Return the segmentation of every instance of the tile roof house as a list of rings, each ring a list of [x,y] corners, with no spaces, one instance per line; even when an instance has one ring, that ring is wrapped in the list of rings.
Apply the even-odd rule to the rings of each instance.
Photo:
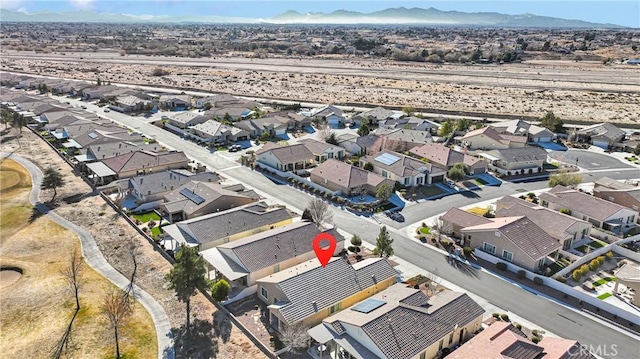
[[[302,114],[314,119],[326,121],[327,124],[334,127],[337,126],[344,126],[346,119],[342,110],[331,104],[322,107],[313,109],[308,113],[304,113]]]
[[[462,238],[462,229],[468,227],[484,224],[491,223],[491,219],[471,213],[455,207],[451,207],[446,213],[439,217],[442,225],[442,230],[444,234],[452,235],[457,238]]]
[[[383,149],[384,139],[378,135],[372,134],[364,136],[359,136],[351,134],[343,134],[338,136],[338,145],[344,148],[348,154],[360,156],[363,155],[373,155],[379,152]]]
[[[203,139],[205,143],[224,144],[228,144],[232,142],[248,140],[249,136],[249,132],[237,127],[226,125],[214,120],[210,120],[195,125],[190,128],[190,132],[198,138]]]
[[[527,339],[525,335],[511,323],[498,321],[494,323],[449,354],[448,357],[454,359],[481,358],[553,359],[567,359],[571,358],[582,359],[595,359],[596,357],[591,354],[578,341],[546,336],[537,344]]]
[[[574,217],[539,206],[533,204],[518,198],[510,196],[506,196],[496,202],[495,217],[525,216],[559,242],[564,250],[572,248],[574,243],[589,235],[591,227],[590,223]]]
[[[470,174],[479,174],[487,172],[487,166],[485,162],[478,158],[454,150],[441,144],[435,143],[429,143],[419,147],[415,147],[409,150],[411,154],[418,158],[424,159],[438,167],[448,170],[453,167],[456,163],[464,163],[467,167]]]
[[[290,120],[289,125],[289,129],[293,128],[297,129],[301,129],[312,124],[312,119],[308,117],[301,114],[296,113],[292,111],[279,111],[275,112],[268,113],[268,116],[273,117],[278,117],[287,118]]]
[[[161,107],[170,110],[183,110],[187,109],[191,107],[192,100],[191,96],[187,95],[179,95],[169,94],[167,95],[161,95],[159,99],[159,103]]]
[[[91,144],[85,148],[80,149],[80,155],[75,156],[74,159],[78,164],[94,162],[132,152],[139,151],[147,151],[159,153],[167,150],[163,146],[157,143],[132,142],[119,140],[120,141],[106,142]]]
[[[329,317],[308,331],[309,335],[324,347],[328,357],[374,359],[372,358],[401,359],[436,358],[467,340],[482,327],[482,317],[485,310],[465,293],[443,291],[429,297],[419,290],[406,285],[398,283],[351,307]],[[470,356],[467,358],[490,358],[479,356]]]
[[[622,141],[625,137],[625,132],[611,123],[605,122],[606,123],[597,124],[586,127],[577,131],[577,134],[588,138],[590,142],[595,146],[607,149]]]
[[[461,139],[462,145],[467,148],[473,150],[479,149],[486,150],[516,148],[521,148],[526,146],[527,138],[523,136],[502,135],[497,130],[492,127],[485,127],[483,128],[471,131],[464,135]]]
[[[386,149],[399,152],[403,152],[422,145],[433,142],[431,134],[429,131],[423,131],[404,129],[376,129],[375,134],[383,138],[383,149]]]
[[[403,114],[397,114],[393,111],[382,107],[376,107],[371,109],[367,110],[353,116],[352,119],[355,123],[359,125],[363,124],[370,125],[377,125],[381,121],[397,118]]]
[[[601,228],[619,234],[624,233],[636,226],[638,219],[638,211],[620,205],[597,197],[562,186],[556,186],[549,191],[544,193],[539,196],[542,206],[558,211],[564,208],[569,210],[569,215],[589,222],[596,227]]]
[[[535,272],[543,268],[547,263],[547,256],[554,255],[562,247],[560,243],[525,216],[514,216],[491,219],[491,223],[481,224],[463,228],[461,232],[465,241],[471,248],[478,249],[529,270]]]
[[[119,96],[114,99],[115,105],[108,106],[113,110],[126,113],[136,111],[141,111],[145,105],[150,102],[133,95],[126,95],[122,96]]]
[[[372,295],[387,288],[397,282],[397,272],[385,258],[369,258],[351,265],[344,257],[333,257],[324,268],[316,258],[258,280],[258,297],[269,306],[269,322],[274,329],[281,330],[291,325],[300,323],[305,326],[311,326],[319,324],[323,319]]]
[[[157,172],[173,169],[188,168],[189,158],[182,152],[169,152],[157,153],[142,151],[133,152],[103,160],[97,163],[101,163],[110,169],[118,179],[127,178],[146,173]],[[89,169],[96,163],[88,164]]]
[[[249,119],[235,123],[234,126],[248,132],[251,138],[261,137],[265,132],[270,136],[278,136],[283,135],[287,132],[289,122],[285,118],[271,117],[267,117],[258,119]]]
[[[440,128],[440,124],[432,121],[411,116],[395,119],[390,119],[378,122],[379,128],[386,129],[397,129],[401,128],[413,130],[424,131],[429,131],[432,135],[436,135],[439,128]]]
[[[242,186],[236,190],[232,190],[215,182],[199,181],[192,180],[164,195],[164,203],[159,206],[159,210],[163,217],[168,219],[170,223],[174,223],[212,213],[223,211],[252,203],[258,201],[260,197],[254,192],[250,190],[248,191]]]
[[[202,113],[193,112],[189,111],[183,111],[173,115],[168,118],[169,124],[183,129],[189,128],[197,124],[200,124],[210,120],[211,117],[203,115]]]
[[[518,120],[504,121],[488,124],[502,134],[508,134],[518,136],[526,136],[529,142],[551,142],[555,136],[553,132],[544,127],[534,125],[522,120]]]
[[[165,238],[173,240],[176,244],[184,244],[190,246],[198,246],[200,252],[221,244],[236,240],[244,237],[288,224],[292,222],[292,215],[285,207],[269,206],[263,202],[259,202],[240,207],[187,220],[163,227]]]
[[[310,222],[300,221],[262,232],[208,249],[200,253],[209,265],[209,279],[217,279],[224,278],[233,285],[249,287],[255,285],[257,280],[315,258],[315,253],[312,247],[313,239],[321,232],[316,225]],[[335,256],[339,255],[344,247],[344,239],[335,229],[323,230],[334,236],[336,240]]]
[[[640,209],[640,186],[634,186],[605,177],[594,182],[593,196],[606,200],[631,209],[637,211]]]
[[[220,178],[217,174],[210,172],[193,173],[187,170],[174,169],[165,171],[140,175],[117,181],[101,189],[106,192],[117,191],[132,197],[132,201],[128,202],[129,206],[125,209],[136,211],[140,211],[157,208],[163,201],[164,196],[179,187],[191,181],[196,181],[218,183]]]
[[[338,161],[334,159],[329,159],[313,170],[310,177],[311,182],[318,184],[334,192],[339,192],[345,196],[355,196],[366,193],[375,196],[379,187],[384,184],[393,188],[394,182],[379,175],[344,162]]]
[[[386,178],[393,180],[404,186],[418,186],[442,181],[446,171],[431,164],[393,151],[385,150],[373,156],[365,156],[360,158],[360,167],[364,167],[369,162],[373,167],[373,172],[381,175]]]
[[[344,156],[344,150],[342,147],[319,141],[312,139],[303,139],[298,141],[298,143],[306,147],[314,156],[314,161],[318,164],[322,163],[329,159],[342,159]]]
[[[262,148],[255,152],[256,158],[256,162],[276,169],[282,171],[291,171],[302,170],[313,165],[315,157],[313,153],[303,144],[297,144],[286,146],[282,146],[272,143],[267,143]]]
[[[234,106],[230,107],[214,108],[204,112],[205,117],[223,120],[227,117],[231,121],[238,121],[244,119],[246,119],[255,113],[252,109],[242,106]]]
[[[479,156],[485,159],[493,168],[501,173],[511,174],[516,173],[524,174],[525,173],[536,173],[542,171],[543,167],[547,160],[548,154],[544,149],[537,147],[524,147],[522,148],[512,148],[491,150],[480,153]]]

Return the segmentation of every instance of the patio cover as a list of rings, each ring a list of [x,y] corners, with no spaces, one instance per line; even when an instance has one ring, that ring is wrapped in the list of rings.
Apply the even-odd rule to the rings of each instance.
[[[88,155],[86,154],[81,154],[83,155],[78,155],[74,157],[78,162],[87,162],[91,160],[95,160],[95,158],[93,157],[88,157]]]
[[[105,177],[115,175],[117,174],[110,168],[103,163],[101,162],[93,162],[95,163],[91,163],[87,164],[87,167],[94,173],[99,177]]]
[[[480,153],[479,155],[492,161],[497,161],[500,159],[496,157],[486,153]]]
[[[200,253],[207,262],[213,267],[217,270],[226,278],[231,281],[247,276],[248,272],[238,264],[227,258],[216,248],[211,248]]]
[[[70,139],[70,140],[62,144],[66,148],[75,148],[79,149],[82,148],[82,144],[81,146],[79,143],[72,139]]]
[[[379,357],[373,353],[364,346],[349,336],[345,335],[337,336],[324,325],[324,322],[308,330],[308,334],[316,341],[321,344],[325,344],[333,339],[339,346],[343,348],[351,354],[352,358],[361,359],[378,359]]]

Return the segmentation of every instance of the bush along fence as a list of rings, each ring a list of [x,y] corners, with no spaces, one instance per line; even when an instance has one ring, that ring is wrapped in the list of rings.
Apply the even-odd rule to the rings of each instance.
[[[505,263],[499,258],[485,252],[479,249],[475,249],[474,252],[477,257],[491,263],[495,264],[498,270],[506,270],[518,274],[519,278],[524,272],[524,277],[533,281],[537,285],[545,285],[551,288],[559,291],[577,299],[581,302],[587,303],[610,313],[635,325],[640,325],[640,317],[619,307],[601,300],[596,297],[583,292],[552,278],[544,277],[522,268],[511,263]]]

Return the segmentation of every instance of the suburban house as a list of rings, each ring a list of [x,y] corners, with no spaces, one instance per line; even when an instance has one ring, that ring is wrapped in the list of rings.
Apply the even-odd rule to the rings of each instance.
[[[189,160],[183,152],[166,152],[158,153],[143,151],[136,151],[92,163],[87,164],[88,169],[101,181],[110,177],[116,177],[113,179],[119,179],[131,177],[142,174],[156,172],[160,172],[172,169],[188,168]]]
[[[574,243],[589,235],[591,227],[590,223],[574,217],[539,206],[518,198],[510,196],[506,196],[496,202],[495,217],[525,216],[559,242],[562,246],[562,250],[568,250],[573,247]]]
[[[373,125],[377,126],[379,122],[384,121],[389,119],[393,119],[401,117],[402,115],[401,113],[397,113],[391,110],[381,107],[377,107],[367,110],[353,116],[352,120],[355,124],[359,126],[363,124],[369,125]]]
[[[401,129],[399,128],[421,131],[429,131],[432,135],[436,135],[438,130],[441,126],[437,123],[432,121],[411,116],[395,119],[391,119],[380,121],[378,124],[380,129]]]
[[[312,247],[313,240],[319,233],[326,232],[336,237],[336,246],[333,255],[338,257],[344,248],[344,238],[334,229],[325,230],[321,232],[313,222],[300,221],[259,233],[205,250],[200,253],[208,263],[209,273],[209,279],[226,279],[232,286],[240,286],[249,287],[255,285],[257,280],[315,258],[315,253]]]
[[[196,125],[196,124],[200,124],[210,120],[211,117],[205,116],[200,113],[188,111],[184,111],[171,116],[168,119],[170,125],[178,127],[182,129],[186,129]]]
[[[190,128],[190,132],[194,135],[205,141],[203,142],[218,144],[227,144],[232,142],[248,140],[249,138],[249,133],[242,129],[232,126],[226,125],[214,120],[210,120],[195,125]]]
[[[95,86],[91,86],[83,89],[82,92],[82,98],[86,100],[97,99],[101,98],[103,94],[120,88],[114,85],[103,85],[99,86]]]
[[[219,179],[218,175],[211,172],[194,173],[183,169],[178,169],[140,175],[117,181],[107,186],[99,188],[105,192],[116,192],[122,194],[125,198],[130,197],[130,200],[125,199],[123,206],[125,210],[141,211],[156,208],[162,204],[164,196],[175,189],[180,187],[188,182],[194,181],[218,183]]]
[[[513,174],[524,174],[537,173],[542,171],[543,167],[546,162],[548,154],[544,149],[537,147],[525,147],[519,148],[498,149],[483,152],[478,155],[483,158],[490,164],[490,168],[504,174],[510,175]]]
[[[216,99],[219,96],[210,96],[208,97],[196,98],[192,101],[194,101],[194,107],[198,108],[199,109],[205,108],[208,103],[212,106],[214,106]]]
[[[329,159],[313,170],[310,177],[311,182],[318,184],[334,192],[339,192],[345,196],[355,196],[363,194],[369,194],[375,196],[379,187],[385,184],[393,188],[394,182],[379,175],[344,162],[333,159]]]
[[[119,96],[114,100],[115,104],[110,105],[109,108],[113,110],[126,113],[131,112],[135,112],[143,110],[144,106],[149,102],[138,97],[131,95],[125,96]]]
[[[204,112],[204,115],[210,118],[221,120],[238,121],[243,120],[248,118],[255,113],[252,109],[241,106],[237,107],[232,107],[214,108]]]
[[[526,335],[509,322],[496,321],[447,356],[452,359],[486,358],[551,359],[596,359],[578,341],[554,337],[546,335],[537,344],[527,339]]]
[[[304,139],[297,142],[306,147],[314,156],[314,161],[318,164],[322,163],[329,159],[343,159],[345,150],[342,147],[319,141],[312,139]]]
[[[270,206],[262,202],[258,202],[225,211],[202,216],[180,222],[163,227],[165,238],[174,242],[176,248],[179,243],[189,246],[196,246],[201,251],[251,235],[292,223],[292,215],[286,208],[277,206]]]
[[[312,122],[312,119],[308,117],[301,114],[296,113],[292,111],[280,111],[276,112],[271,112],[266,116],[271,117],[279,118],[281,122],[285,123],[284,120],[288,125],[288,129],[301,129],[308,126],[311,126]]]
[[[365,155],[372,155],[378,153],[383,149],[384,139],[377,135],[371,134],[364,136],[359,136],[351,134],[343,134],[338,136],[338,145],[344,148],[347,153],[358,156]]]
[[[541,270],[547,263],[547,256],[555,255],[562,245],[527,217],[521,216],[514,216],[491,219],[491,223],[487,223],[463,228],[461,232],[465,241],[472,249],[478,249],[528,270],[535,272]]]
[[[491,219],[454,207],[452,207],[444,214],[438,218],[442,227],[441,231],[445,234],[450,235],[461,240],[463,238],[462,229],[474,226],[492,223]],[[469,243],[465,243],[466,246]]]
[[[280,118],[272,117],[267,117],[259,119],[250,119],[234,123],[234,126],[247,132],[251,138],[262,137],[265,133],[269,136],[273,137],[285,135],[288,128],[288,121],[281,121]]]
[[[132,152],[139,151],[149,151],[159,153],[167,150],[163,146],[157,143],[132,142],[119,140],[121,141],[117,141],[93,144],[79,150],[80,154],[73,157],[73,160],[77,162],[80,166],[81,172],[84,168],[84,164],[94,162]]]
[[[417,359],[438,358],[466,341],[482,328],[483,308],[465,293],[455,292],[447,290],[428,296],[420,290],[404,284],[398,283],[348,308],[326,318],[319,324],[309,330],[308,334],[324,349],[320,355],[329,358],[356,358]],[[490,358],[472,355],[465,358]]]
[[[536,143],[552,142],[555,136],[553,132],[546,128],[541,126],[534,125],[522,120],[513,120],[509,121],[504,121],[488,124],[501,134],[522,136],[526,136],[528,141]]]
[[[448,170],[453,167],[456,163],[462,163],[466,166],[468,173],[472,175],[485,173],[487,170],[487,166],[485,162],[478,158],[454,150],[441,144],[434,143],[431,143],[410,149],[409,152],[416,157],[427,161],[443,169]]]
[[[286,146],[281,146],[270,142],[266,144],[259,150],[255,152],[257,162],[281,171],[293,171],[302,170],[313,165],[315,156],[304,144],[298,144]]]
[[[187,95],[176,95],[170,94],[168,95],[161,95],[159,99],[159,103],[160,107],[169,110],[176,111],[185,110],[191,107],[192,100],[191,96]]]
[[[571,216],[581,219],[590,223],[596,227],[618,234],[626,233],[627,231],[636,226],[638,219],[638,211],[597,197],[562,186],[557,186],[539,196],[542,206],[558,211],[565,208]]]
[[[634,186],[605,177],[594,182],[593,196],[597,197],[637,211],[640,209],[640,186]]]
[[[163,217],[167,219],[170,223],[174,223],[212,213],[223,211],[256,202],[261,198],[251,190],[245,190],[243,185],[227,187],[221,185],[215,182],[197,181],[192,180],[164,195],[164,203],[159,206],[159,210]]]
[[[363,260],[352,265],[343,257],[333,257],[324,268],[316,258],[257,280],[257,291],[259,299],[268,305],[269,315],[268,320],[273,328],[282,332],[289,326],[299,324],[309,327],[319,324],[323,319],[337,312],[369,297],[387,288],[397,282],[397,272],[385,258],[371,258]]]
[[[302,112],[302,114],[313,119],[326,121],[329,126],[335,127],[344,125],[346,121],[343,111],[335,106],[330,104],[323,107],[313,109],[307,114]]]
[[[446,171],[433,165],[399,153],[387,150],[385,150],[373,156],[365,156],[360,159],[360,167],[364,168],[367,163],[373,165],[373,172],[399,183],[400,185],[410,187],[424,185],[442,181],[446,173]]]
[[[376,129],[375,134],[383,138],[383,149],[386,149],[399,152],[403,152],[419,146],[433,142],[431,134],[429,131],[423,131],[403,129]]]
[[[585,138],[587,141],[595,146],[600,147],[606,150],[620,142],[625,138],[625,132],[611,123],[606,122],[604,123],[592,125],[581,129],[577,131],[578,138]]]
[[[471,150],[479,149],[484,150],[504,149],[511,148],[521,148],[526,146],[527,140],[526,136],[512,135],[506,135],[498,133],[498,131],[492,127],[485,127],[483,128],[471,131],[466,134],[460,139],[463,146]]]

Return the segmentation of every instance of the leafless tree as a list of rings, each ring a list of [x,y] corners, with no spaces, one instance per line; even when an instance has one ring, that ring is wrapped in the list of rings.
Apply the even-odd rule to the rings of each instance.
[[[430,296],[436,294],[439,285],[437,273],[437,268],[432,272],[427,272],[426,277],[428,278],[428,282],[424,285],[427,291],[427,295]]]
[[[57,359],[61,357],[63,353],[67,351],[71,338],[72,325],[78,313],[81,308],[79,300],[79,292],[82,287],[82,277],[84,264],[82,258],[78,252],[75,249],[71,254],[68,265],[60,272],[69,286],[70,289],[74,294],[76,305],[76,310],[67,327],[63,335],[56,345],[52,356]]]
[[[324,223],[332,224],[333,214],[330,209],[327,203],[321,199],[315,198],[310,201],[307,208],[309,211],[312,220],[319,228]]]
[[[123,247],[125,249],[126,253],[132,261],[133,267],[129,279],[131,280],[124,291],[124,295],[129,299],[128,297],[135,298],[135,293],[134,289],[137,270],[139,251],[139,244],[134,236],[124,241],[126,242]]]
[[[439,240],[441,240],[443,234],[447,234],[451,233],[451,227],[443,220],[441,216],[439,217],[438,217],[434,220],[434,224],[432,226],[432,230],[435,231],[436,237]]]
[[[302,323],[297,323],[287,326],[286,328],[280,335],[281,340],[284,345],[289,348],[289,353],[299,353],[307,348],[309,343],[309,336],[307,332],[309,328],[305,327]]]
[[[100,308],[103,316],[108,320],[111,327],[114,331],[116,359],[120,358],[119,337],[119,329],[126,324],[132,313],[132,308],[128,296],[124,293],[113,292],[106,295]]]

